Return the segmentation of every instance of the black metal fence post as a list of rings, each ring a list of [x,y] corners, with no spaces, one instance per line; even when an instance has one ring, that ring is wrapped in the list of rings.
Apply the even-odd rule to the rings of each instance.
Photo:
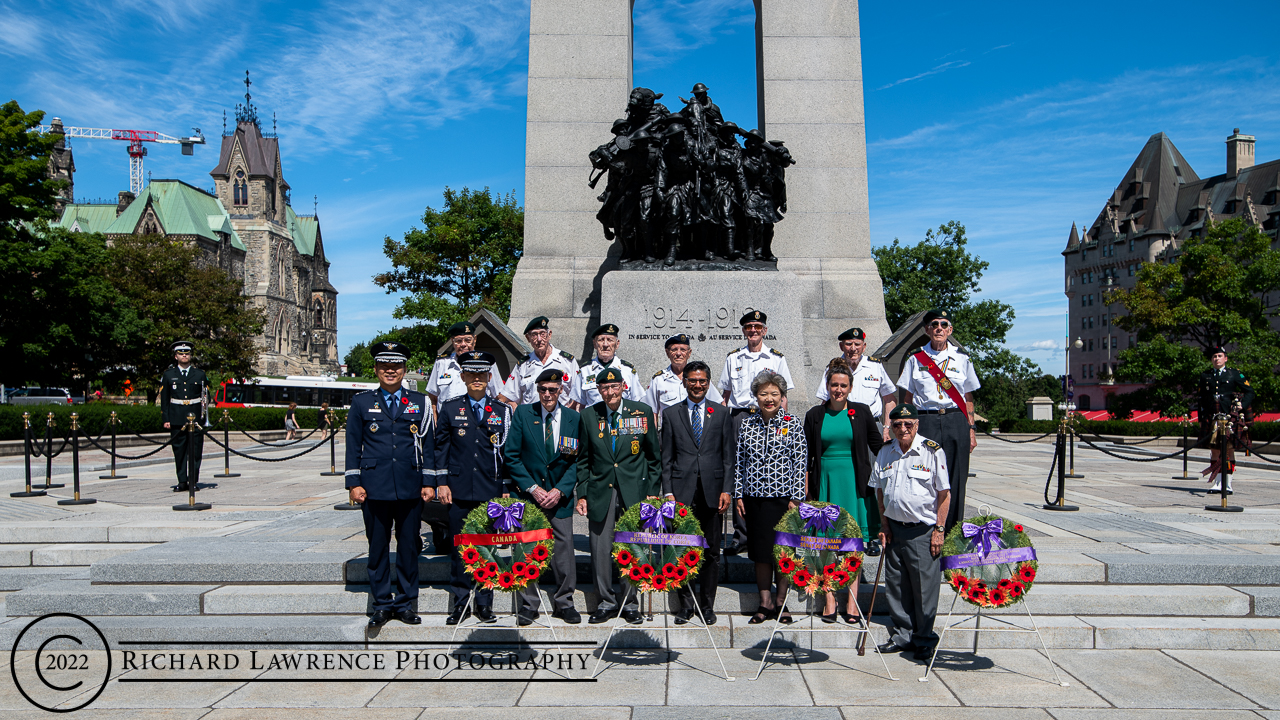
[[[32,486],[31,458],[33,441],[30,420],[30,412],[23,412],[24,432],[24,454],[25,476],[25,491],[11,493],[10,497],[35,497],[47,495],[45,491],[33,491]]]
[[[230,450],[229,431],[230,419],[228,410],[224,408],[222,421],[224,432],[224,472],[220,474],[216,474],[212,477],[219,478],[227,478],[240,477],[240,473],[232,473],[229,466]]]
[[[74,494],[72,499],[57,500],[57,505],[84,505],[97,503],[96,499],[88,498],[82,499],[80,488],[79,435],[78,413],[71,413],[71,437],[73,461],[73,490]]]
[[[1057,494],[1054,502],[1043,506],[1045,510],[1064,511],[1079,511],[1079,506],[1065,505],[1065,479],[1070,476],[1066,471],[1068,447],[1067,436],[1069,429],[1069,419],[1064,419],[1056,438],[1057,472]]]
[[[66,484],[58,483],[52,483],[52,462],[53,454],[52,450],[53,436],[53,429],[57,427],[54,413],[50,412],[47,415],[46,448],[46,475],[43,487],[44,490],[63,488]]]
[[[1182,476],[1172,476],[1172,479],[1176,479],[1187,480],[1191,479],[1188,475],[1188,455],[1189,451],[1188,436],[1189,419],[1184,418],[1181,423],[1182,427]]]
[[[111,442],[110,475],[100,475],[98,479],[124,479],[128,477],[127,475],[121,475],[117,474],[116,462],[117,444],[117,431],[116,427],[119,421],[116,411],[112,411],[109,420],[111,432]]]

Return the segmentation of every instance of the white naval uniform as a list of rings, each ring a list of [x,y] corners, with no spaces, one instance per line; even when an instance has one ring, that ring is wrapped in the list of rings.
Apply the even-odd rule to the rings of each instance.
[[[607,368],[613,368],[621,373],[624,383],[623,398],[643,403],[645,390],[631,364],[615,355],[609,364],[602,364],[597,356],[577,369],[573,376],[570,394],[571,399],[586,408],[603,400],[596,387],[596,376]]]
[[[920,410],[954,409],[958,407],[945,390],[941,389],[930,373],[916,360],[914,351],[904,366],[897,385],[913,395],[912,403]],[[962,396],[980,389],[980,385],[969,357],[961,352],[956,346],[949,343],[943,351],[934,351],[931,344],[927,344],[921,349],[930,356]]]
[[[854,371],[848,401],[863,403],[870,407],[875,418],[881,419],[883,411],[883,396],[896,394],[897,389],[889,379],[888,375],[881,364],[870,360],[864,354]],[[828,375],[825,371],[822,381],[815,395],[819,400],[826,401],[830,398],[827,387]]]
[[[950,489],[946,457],[938,444],[917,434],[908,450],[903,453],[896,438],[884,445],[875,459],[868,487],[883,490],[884,514],[887,518],[906,523],[920,522],[937,525],[938,493]]]
[[[571,401],[568,391],[571,387],[577,368],[573,355],[551,346],[546,362],[541,361],[531,352],[526,359],[514,368],[502,388],[501,395],[519,404],[529,404],[538,402],[536,379],[545,369],[554,368],[561,371],[562,379],[562,391],[559,397],[559,403],[566,405]]]
[[[669,364],[665,369],[654,374],[642,401],[649,405],[653,410],[657,418],[661,421],[662,411],[666,408],[684,401],[687,397],[687,391],[680,377],[676,375]],[[708,388],[706,399],[718,403],[722,403],[722,396],[713,383]]]
[[[461,369],[456,360],[456,352],[439,356],[434,363],[425,390],[426,394],[436,396],[436,411],[447,401],[467,394],[467,387],[461,376]],[[486,393],[490,397],[496,398],[503,390],[504,383],[496,366],[490,372],[490,378]]]
[[[756,402],[751,392],[751,384],[755,377],[764,370],[771,370],[779,374],[786,380],[789,390],[795,386],[789,371],[786,360],[781,353],[762,344],[760,351],[752,353],[745,346],[728,354],[725,360],[721,375],[716,385],[723,397],[726,405],[731,408],[745,408],[755,406]]]

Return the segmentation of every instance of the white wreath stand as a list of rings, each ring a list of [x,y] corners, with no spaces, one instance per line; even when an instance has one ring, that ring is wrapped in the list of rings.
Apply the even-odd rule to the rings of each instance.
[[[597,663],[590,677],[593,679],[599,676],[600,667],[615,632],[620,629],[637,629],[664,633],[665,651],[669,654],[671,650],[669,639],[669,632],[700,628],[705,630],[722,669],[722,679],[732,683],[737,679],[729,675],[709,626],[705,624],[700,606],[692,592],[690,596],[693,602],[696,615],[690,618],[693,628],[671,627],[664,625],[660,627],[650,626],[644,623],[638,624],[629,624],[621,618],[621,609],[636,588],[628,583],[628,589],[618,607],[619,614],[610,625],[609,633],[597,659]],[[652,605],[652,593],[645,593],[648,597],[649,608],[648,619],[653,620]]]
[[[984,616],[980,605],[974,614],[965,616],[953,623],[951,621],[954,614],[956,603],[960,598],[958,592],[953,598],[952,604],[939,639],[934,653],[924,675],[917,680],[927,682],[938,653],[942,647],[942,642],[948,630],[974,633],[973,644],[973,654],[977,655],[979,635],[983,630],[980,623]],[[1069,687],[1068,683],[1062,681],[1056,665],[1052,659],[1048,648],[1026,602],[1025,594],[1017,601],[1026,611],[1031,627],[1027,628],[1015,624],[999,616],[985,615],[990,620],[1010,627],[986,628],[986,632],[1035,633],[1053,671],[1057,684],[1063,687]],[[971,620],[975,621],[973,627],[957,627]]]
[[[790,589],[789,584],[787,590],[783,592],[777,617],[773,621],[772,630],[757,672],[753,680],[758,680],[766,666],[774,639],[780,634],[789,631],[815,633],[843,633],[855,636],[866,634],[877,655],[880,659],[890,681],[896,681],[873,638],[866,617],[859,608],[858,624],[850,624],[837,619],[837,627],[815,627],[814,623],[816,616],[813,612],[808,613],[809,622],[807,628],[792,623],[782,624],[779,619],[781,614],[786,608],[786,599]],[[810,601],[806,599],[806,611]]]
[[[518,615],[519,591],[515,590],[506,591],[498,590],[494,592],[508,592],[512,597],[513,610],[512,617],[517,619],[517,624],[513,626],[498,624],[499,620],[492,623],[484,623],[475,618],[474,605],[477,589],[474,582],[467,601],[465,617],[475,621],[466,625],[466,619],[460,621],[454,628],[446,654],[451,654],[459,630],[509,631],[514,630],[519,638],[522,632],[546,630],[550,632],[557,651],[563,655],[563,649],[552,625],[533,619],[531,624],[538,626],[521,628],[518,624]],[[544,608],[553,608],[550,599],[534,579],[533,583]],[[451,671],[447,669],[438,677],[442,678]],[[571,672],[566,670],[566,676],[572,678]]]

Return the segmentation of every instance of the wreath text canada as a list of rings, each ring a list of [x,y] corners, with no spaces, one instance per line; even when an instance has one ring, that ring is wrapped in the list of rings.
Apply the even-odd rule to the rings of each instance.
[[[849,586],[857,577],[862,565],[864,545],[858,523],[848,511],[835,504],[817,501],[801,503],[797,508],[789,509],[775,528],[774,558],[779,572],[788,577],[797,590],[811,596],[824,592],[832,592]]]
[[[700,571],[704,558],[704,550],[707,546],[702,530],[689,507],[677,502],[666,500],[644,500],[633,505],[616,522],[612,556],[621,574],[641,592],[668,592],[685,587]]]
[[[509,498],[497,498],[475,508],[466,516],[462,532],[454,539],[466,571],[480,587],[487,590],[516,591],[536,582],[549,563],[554,547],[552,531],[545,515],[537,508],[520,500]],[[511,545],[510,559],[503,558],[498,551],[500,547]]]
[[[941,563],[946,581],[958,595],[968,603],[985,608],[1005,607],[1019,601],[1030,589],[1036,578],[1038,563],[1031,541],[1023,526],[995,515],[985,515],[972,518],[956,525],[945,539],[941,555]]]

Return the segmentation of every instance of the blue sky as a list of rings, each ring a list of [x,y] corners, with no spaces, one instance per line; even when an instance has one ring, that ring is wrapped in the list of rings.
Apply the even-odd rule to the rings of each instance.
[[[0,0],[0,95],[78,126],[148,129],[178,135],[200,126],[215,145],[183,158],[173,146],[154,147],[145,164],[152,175],[209,187],[223,115],[242,100],[244,69],[252,70],[254,101],[263,117],[277,116],[285,166],[297,212],[308,214],[317,195],[333,282],[339,289],[340,348],[344,349],[395,323],[390,314],[397,303],[369,280],[388,265],[380,250],[383,236],[398,237],[418,223],[425,205],[439,206],[445,185],[522,192],[528,0],[386,2],[345,1],[208,3],[191,0],[118,0],[112,4]],[[1226,137],[1234,126],[1258,137],[1258,161],[1280,157],[1280,52],[1265,32],[1280,20],[1280,6],[1262,2],[1240,12],[1213,11],[1201,3],[1179,2],[1061,4],[929,2],[863,2],[861,18],[873,245],[919,240],[926,229],[954,219],[967,225],[973,251],[992,264],[982,281],[983,294],[1013,304],[1018,316],[1008,344],[1056,374],[1061,361],[1063,298],[1061,250],[1073,221],[1088,225],[1151,133],[1167,132],[1201,177],[1224,171]],[[636,0],[636,81],[673,97],[704,81],[729,120],[755,125],[753,10],[751,0]],[[77,198],[111,198],[128,184],[125,143],[83,140],[75,143]]]

